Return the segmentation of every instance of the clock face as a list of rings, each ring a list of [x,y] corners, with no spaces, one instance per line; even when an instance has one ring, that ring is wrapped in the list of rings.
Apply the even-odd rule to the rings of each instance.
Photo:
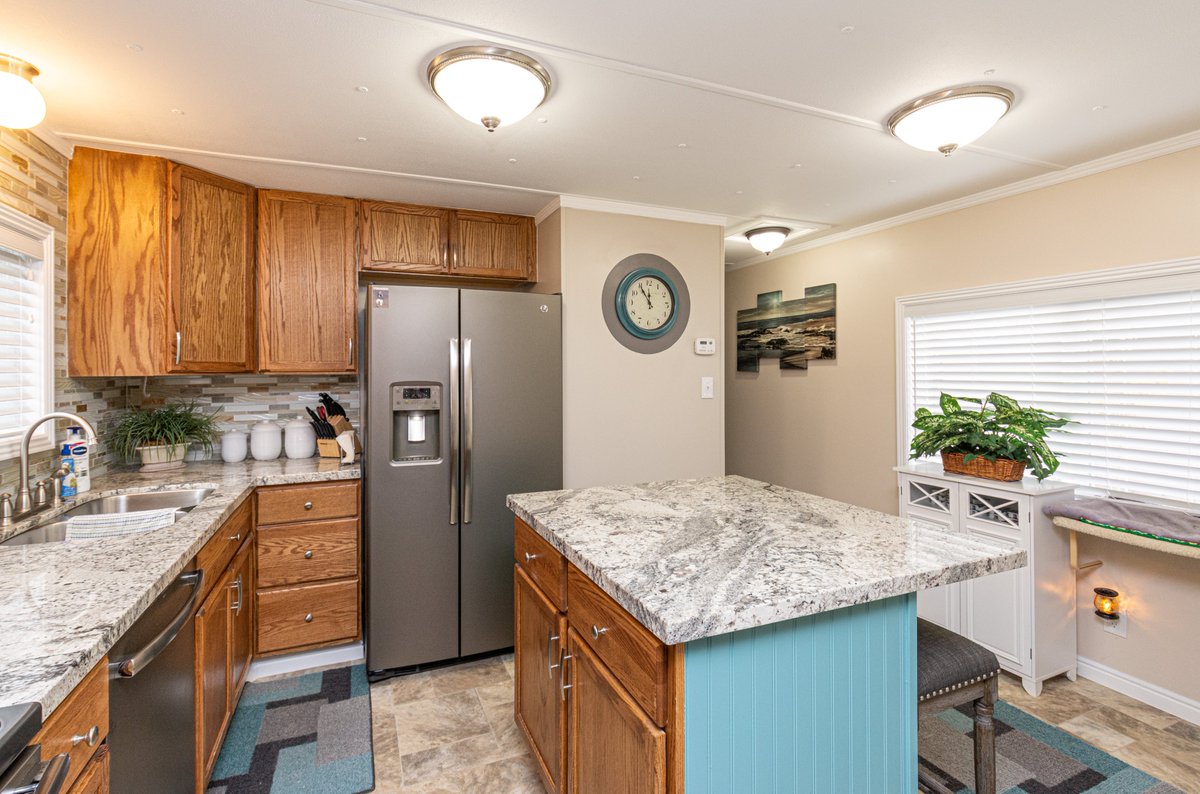
[[[624,299],[624,312],[632,324],[641,331],[652,332],[659,331],[668,325],[674,313],[675,301],[673,292],[664,280],[654,275],[643,275],[634,279],[626,289]]]

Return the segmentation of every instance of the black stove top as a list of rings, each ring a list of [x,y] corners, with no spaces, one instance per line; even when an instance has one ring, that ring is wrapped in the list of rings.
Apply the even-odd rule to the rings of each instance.
[[[41,705],[36,702],[11,706],[0,707],[0,776],[4,773],[30,742],[42,725],[42,714]]]

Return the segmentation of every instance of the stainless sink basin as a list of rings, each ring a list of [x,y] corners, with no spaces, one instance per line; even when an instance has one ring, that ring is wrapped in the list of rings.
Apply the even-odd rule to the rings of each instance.
[[[50,522],[36,526],[2,542],[0,546],[16,546],[65,541],[69,517],[81,515],[114,514],[176,507],[175,518],[176,522],[212,493],[213,489],[199,488],[195,489],[177,489],[155,492],[119,495],[100,498],[73,507]]]

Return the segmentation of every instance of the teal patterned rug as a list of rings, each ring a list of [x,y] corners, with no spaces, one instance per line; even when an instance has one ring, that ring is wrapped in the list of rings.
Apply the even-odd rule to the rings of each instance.
[[[1153,777],[1043,721],[1002,701],[998,701],[995,708],[997,768],[997,793],[1010,794],[1183,794],[1180,790]],[[919,745],[922,767],[951,791],[961,794],[973,793],[973,706],[969,704],[923,719],[920,725]]]
[[[260,683],[247,683],[226,735],[207,794],[360,794],[374,789],[370,699],[365,665],[355,665]]]

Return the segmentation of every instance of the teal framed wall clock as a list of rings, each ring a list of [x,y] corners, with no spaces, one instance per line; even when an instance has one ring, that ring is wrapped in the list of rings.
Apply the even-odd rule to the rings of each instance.
[[[648,253],[638,253],[622,259],[608,275],[602,293],[602,311],[611,334],[622,346],[640,353],[651,354],[668,349],[681,337],[690,313],[690,298],[685,280],[679,270],[663,257]]]

